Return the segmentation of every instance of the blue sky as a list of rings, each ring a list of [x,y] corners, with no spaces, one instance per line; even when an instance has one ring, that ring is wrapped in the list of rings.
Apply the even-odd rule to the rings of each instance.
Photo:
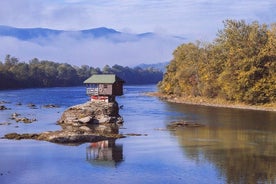
[[[164,35],[173,35],[185,37],[189,41],[199,40],[204,41],[211,41],[216,35],[217,31],[223,27],[222,21],[228,19],[243,19],[248,22],[255,21],[268,24],[276,22],[276,13],[275,15],[276,4],[276,0],[185,0],[4,0],[0,2],[0,24],[18,27],[41,27],[54,29],[73,30],[87,29],[99,27],[108,27],[125,32],[132,33],[155,32]],[[150,62],[165,61],[170,59],[172,51],[180,42],[172,42],[170,47],[166,51],[164,58],[153,56],[147,58],[139,58],[134,61],[130,61],[130,65],[140,62]],[[61,61],[75,63],[69,59],[56,57]],[[160,40],[154,40],[158,42],[151,42],[151,45],[160,45]],[[102,58],[103,62],[109,63],[108,58]],[[14,52],[19,59],[21,52]],[[135,53],[135,50],[131,50],[130,53]],[[5,53],[0,53],[1,57]],[[22,56],[24,59],[29,57]],[[45,57],[42,53],[41,57]],[[132,47],[136,46],[133,43]],[[50,57],[55,59],[55,56]],[[122,63],[127,65],[127,62]],[[137,43],[138,45],[143,43]],[[115,54],[120,55],[120,53]]]
[[[0,2],[0,24],[21,27],[44,27],[58,29],[85,29],[104,26],[116,29],[120,31],[126,31],[138,33],[143,32],[164,32],[169,34],[186,35],[200,34],[201,33],[210,36],[214,36],[217,31],[222,25],[222,21],[226,19],[244,19],[248,21],[256,20],[260,22],[270,23],[276,21],[276,13],[275,15],[276,4],[276,0],[182,0],[5,0]]]

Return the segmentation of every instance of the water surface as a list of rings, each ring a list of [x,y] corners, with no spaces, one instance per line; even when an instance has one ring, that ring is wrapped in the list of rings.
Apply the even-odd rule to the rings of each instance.
[[[119,132],[124,134],[133,133],[143,134],[140,136],[132,136],[114,141],[105,141],[94,143],[87,143],[75,146],[65,146],[42,141],[28,140],[10,140],[0,139],[0,183],[82,183],[209,183],[276,183],[276,113],[259,111],[230,109],[168,103],[155,98],[143,95],[144,92],[155,90],[155,86],[125,86],[125,96],[117,98],[118,104],[125,106],[119,111],[125,121]],[[30,133],[61,129],[56,122],[66,108],[72,105],[82,103],[87,100],[84,87],[71,87],[67,88],[53,88],[14,90],[0,91],[0,101],[8,102],[2,105],[12,109],[0,111],[0,122],[6,125],[0,125],[0,138],[9,132]],[[167,124],[176,120],[188,120],[206,125],[204,127],[194,128],[184,128],[174,131],[167,129]],[[30,118],[34,118],[38,120],[31,124],[17,123],[10,119],[12,113],[15,112]],[[57,104],[59,108],[44,108],[45,104]],[[27,107],[29,103],[35,104],[36,108]],[[17,105],[20,101],[21,105]]]

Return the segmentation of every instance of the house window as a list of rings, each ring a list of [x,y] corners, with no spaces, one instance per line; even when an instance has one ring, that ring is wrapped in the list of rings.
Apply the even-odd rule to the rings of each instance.
[[[108,86],[107,84],[104,84],[104,87],[105,89],[109,87]]]

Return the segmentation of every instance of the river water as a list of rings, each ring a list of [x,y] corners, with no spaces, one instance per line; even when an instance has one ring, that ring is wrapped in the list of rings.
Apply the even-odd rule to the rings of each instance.
[[[143,92],[155,91],[156,87],[152,85],[146,86],[125,86],[125,95],[117,98],[119,105],[124,105],[119,114],[124,118],[124,123],[120,130],[121,134],[141,134],[141,136],[131,136],[111,142],[103,141],[95,143],[88,143],[72,146],[55,144],[43,141],[29,140],[12,140],[0,139],[0,184],[13,184],[76,183],[171,183],[204,183],[208,184],[223,183],[276,183],[276,113],[259,111],[231,109],[169,103],[162,101],[155,97],[144,96]],[[0,102],[11,110],[0,110],[0,137],[12,132],[23,133],[30,133],[59,130],[60,128],[56,123],[64,110],[72,105],[83,103],[88,99],[84,87],[70,87],[66,88],[53,88],[12,90],[0,91]],[[175,131],[166,129],[169,122],[178,120],[185,120],[200,123],[206,126],[194,128],[182,128]],[[38,120],[30,124],[18,123],[10,119],[11,115],[16,112],[21,116]],[[48,104],[54,104],[60,106],[57,108],[44,108]],[[29,107],[28,104],[35,104],[35,107]]]

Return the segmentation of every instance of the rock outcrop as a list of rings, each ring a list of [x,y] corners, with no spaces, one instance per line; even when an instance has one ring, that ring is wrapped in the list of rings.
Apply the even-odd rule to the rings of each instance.
[[[10,109],[4,106],[5,105],[0,105],[0,110],[8,110]]]
[[[170,130],[176,130],[178,128],[192,128],[201,127],[205,126],[205,125],[194,122],[188,121],[174,121],[167,125],[167,128]]]
[[[117,102],[105,103],[107,102],[89,102],[79,105],[73,106],[64,111],[61,117],[58,121],[58,123],[63,129],[59,131],[53,131],[45,132],[38,134],[20,134],[14,133],[6,134],[4,138],[11,139],[32,139],[49,141],[50,142],[66,144],[71,143],[79,143],[90,142],[108,139],[121,138],[125,136],[119,134],[119,127],[123,120],[119,113],[119,108]]]
[[[34,123],[32,122],[36,121],[38,120],[34,118],[32,119],[25,117],[20,117],[19,118],[20,114],[14,113],[12,114],[10,119],[15,120],[17,122],[22,122],[27,124],[28,123]]]
[[[118,133],[118,125],[124,122],[119,113],[119,108],[117,102],[105,103],[107,102],[88,102],[83,104],[74,106],[69,108],[62,114],[61,119],[57,122],[62,127],[64,131],[75,132],[80,132],[92,133],[90,132],[99,133]]]

